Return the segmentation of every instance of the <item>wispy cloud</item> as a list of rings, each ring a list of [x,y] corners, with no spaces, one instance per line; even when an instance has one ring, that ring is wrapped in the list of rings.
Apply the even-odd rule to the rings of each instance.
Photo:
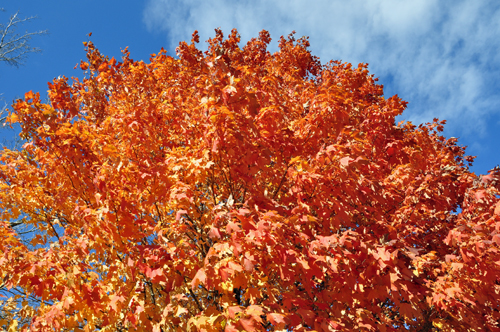
[[[326,62],[332,59],[338,59],[356,64],[361,62],[370,63],[370,71],[380,78],[385,85],[387,95],[397,94],[411,103],[403,118],[417,123],[430,121],[435,117],[448,120],[452,131],[461,135],[484,135],[492,118],[500,114],[500,27],[500,3],[494,0],[460,0],[452,1],[423,0],[407,2],[398,0],[346,1],[329,0],[243,1],[218,0],[210,1],[180,0],[149,0],[144,11],[144,22],[151,31],[166,32],[172,50],[180,40],[190,40],[193,30],[199,30],[203,41],[213,36],[213,28],[220,27],[228,34],[232,28],[237,28],[244,41],[256,36],[261,29],[269,30],[274,40],[295,30],[298,36],[306,35],[310,36],[312,52]]]

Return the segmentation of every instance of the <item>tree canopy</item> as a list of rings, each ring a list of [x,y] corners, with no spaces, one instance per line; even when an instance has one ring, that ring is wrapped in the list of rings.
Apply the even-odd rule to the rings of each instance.
[[[5,328],[39,331],[302,331],[491,330],[499,328],[500,236],[499,169],[479,177],[468,169],[474,157],[467,157],[455,138],[442,137],[444,120],[417,126],[407,122],[396,125],[395,119],[407,106],[398,96],[384,97],[383,88],[362,63],[356,67],[336,60],[323,64],[310,52],[307,38],[281,37],[278,51],[272,54],[266,49],[271,39],[266,30],[242,47],[236,29],[226,39],[219,29],[204,53],[196,45],[200,39],[195,31],[191,43],[181,42],[174,58],[162,50],[147,62],[132,60],[127,49],[120,61],[102,55],[91,42],[86,43],[87,60],[80,63],[84,79],[57,78],[49,84],[49,101],[43,104],[38,93],[29,92],[13,105],[7,122],[20,125],[24,146],[18,151],[4,149],[0,156],[0,279],[6,288],[23,290],[9,301],[11,318],[0,323]],[[13,220],[32,225],[38,230],[29,242],[10,225]]]

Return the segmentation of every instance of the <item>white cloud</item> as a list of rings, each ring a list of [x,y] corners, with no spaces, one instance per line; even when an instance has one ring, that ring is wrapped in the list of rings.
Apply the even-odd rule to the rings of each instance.
[[[180,40],[190,40],[193,30],[199,30],[202,41],[212,37],[214,28],[221,27],[227,35],[232,28],[237,28],[244,42],[257,35],[261,29],[269,30],[275,43],[281,35],[287,35],[294,29],[298,36],[306,35],[310,36],[312,52],[326,62],[334,58],[354,63],[365,62],[370,64],[369,70],[380,78],[386,89],[386,94],[397,94],[411,103],[404,117],[417,123],[429,121],[436,117],[448,120],[452,131],[460,135],[485,134],[488,124],[484,117],[500,114],[500,86],[497,82],[500,74],[500,8],[494,0],[460,0],[449,2],[434,0],[404,1],[398,0],[344,1],[336,0],[240,1],[220,0],[206,1],[184,0],[149,0],[143,13],[144,21],[151,31],[166,32],[171,43],[169,49],[173,50]]]

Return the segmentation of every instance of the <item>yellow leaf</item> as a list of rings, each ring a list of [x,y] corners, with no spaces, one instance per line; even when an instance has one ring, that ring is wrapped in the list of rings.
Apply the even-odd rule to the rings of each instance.
[[[443,320],[439,319],[434,319],[432,323],[434,327],[438,327],[436,328],[442,329],[444,325]]]
[[[299,160],[300,160],[301,157],[299,156],[295,156],[297,157],[292,158],[289,163],[289,165],[291,165]]]
[[[8,118],[8,122],[12,123],[16,123],[20,120],[19,119],[16,113],[11,113],[13,114],[10,114]]]
[[[10,324],[9,327],[8,332],[16,332],[17,330],[18,323],[17,320],[13,320]]]

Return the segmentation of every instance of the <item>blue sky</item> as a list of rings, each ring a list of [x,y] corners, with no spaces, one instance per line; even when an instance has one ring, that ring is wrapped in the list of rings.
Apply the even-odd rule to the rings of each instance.
[[[88,40],[87,33],[93,32],[91,39],[103,54],[120,58],[121,50],[128,46],[134,59],[148,61],[150,53],[157,53],[163,46],[172,56],[179,41],[190,40],[192,32],[197,28],[203,41],[214,35],[214,28],[221,27],[226,34],[233,28],[238,28],[244,42],[257,35],[262,28],[270,31],[273,41],[270,51],[275,51],[278,38],[295,30],[298,36],[310,36],[312,52],[324,62],[337,59],[355,64],[360,62],[369,63],[369,70],[384,84],[386,97],[397,94],[410,103],[400,120],[409,120],[417,124],[430,121],[435,117],[448,120],[445,136],[459,137],[459,144],[468,146],[468,154],[477,156],[473,171],[483,174],[500,163],[497,145],[500,141],[500,35],[500,2],[493,0],[464,0],[446,1],[428,0],[406,1],[398,0],[344,1],[332,0],[242,1],[218,0],[212,1],[172,0],[122,1],[113,0],[99,1],[93,0],[71,1],[0,1],[6,12],[0,12],[0,22],[6,22],[11,14],[19,10],[22,17],[37,15],[38,19],[21,27],[19,32],[49,29],[49,35],[34,38],[31,45],[43,48],[43,53],[30,55],[25,66],[16,69],[0,62],[0,89],[2,106],[32,90],[46,96],[47,82],[58,76],[81,76],[81,71],[73,68],[85,55],[82,42]],[[12,138],[16,132],[2,129],[1,138]]]

